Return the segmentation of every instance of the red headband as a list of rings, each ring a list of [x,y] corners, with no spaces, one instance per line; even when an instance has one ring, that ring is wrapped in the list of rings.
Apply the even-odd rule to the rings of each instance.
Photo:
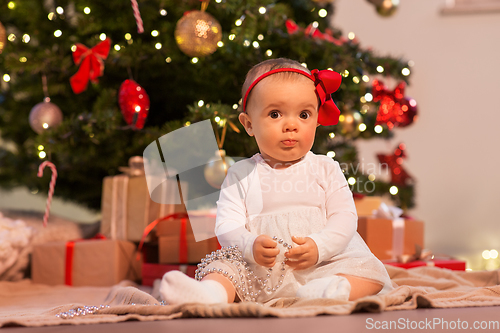
[[[245,112],[247,100],[250,93],[257,83],[263,79],[273,74],[281,72],[293,72],[301,74],[310,79],[314,82],[316,93],[320,101],[320,105],[318,113],[318,123],[324,126],[336,125],[339,120],[340,111],[339,110],[331,98],[331,93],[337,91],[341,83],[341,76],[339,73],[329,70],[323,70],[319,71],[315,69],[311,71],[312,75],[300,69],[294,68],[279,68],[267,72],[258,77],[249,87],[243,99],[243,112]]]

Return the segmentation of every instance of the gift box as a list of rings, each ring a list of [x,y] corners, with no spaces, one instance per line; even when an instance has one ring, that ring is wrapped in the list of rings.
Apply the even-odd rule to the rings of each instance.
[[[402,255],[413,255],[417,245],[424,249],[424,224],[422,221],[398,218],[393,220],[384,218],[362,217],[358,217],[358,232],[364,240],[374,255],[381,260],[394,259]]]
[[[193,236],[182,239],[177,236],[162,236],[158,238],[159,252],[159,263],[166,264],[196,264],[200,263],[202,258],[205,258],[207,254],[210,254],[218,249],[219,245],[216,238],[212,238],[205,240],[196,242]]]
[[[140,279],[141,264],[135,259],[136,247],[132,242],[118,240],[96,239],[65,242],[50,242],[34,246],[32,254],[32,262],[31,266],[33,283],[52,285],[93,286],[112,286],[123,280],[130,280],[135,281]]]
[[[168,204],[160,204],[151,200],[144,171],[142,157],[136,157],[130,159],[128,168],[120,168],[126,173],[118,175],[105,177],[103,181],[102,200],[102,219],[100,232],[108,238],[134,241],[136,242],[140,241],[146,226],[158,218],[177,212],[184,212],[185,208],[180,202],[179,186],[176,180],[164,180],[165,184],[161,188],[161,201]],[[185,194],[187,191],[187,183],[180,182],[181,191]],[[174,203],[179,201],[179,205]]]
[[[405,263],[400,262],[393,260],[383,260],[382,262],[385,264],[407,269],[417,267],[426,266],[430,266],[444,268],[452,270],[466,271],[466,261],[459,260],[455,259],[433,259],[424,261],[420,260],[412,261]]]
[[[142,268],[142,285],[149,286],[153,286],[154,280],[158,279],[162,279],[163,275],[167,272],[174,270],[178,270],[193,278],[195,277],[195,272],[197,268],[197,265],[173,265],[167,264],[147,263],[143,263]]]
[[[361,197],[355,197],[354,200],[355,206],[357,211],[357,215],[360,217],[372,216],[374,212],[375,211],[379,208],[383,201],[382,197],[376,196],[365,196]]]

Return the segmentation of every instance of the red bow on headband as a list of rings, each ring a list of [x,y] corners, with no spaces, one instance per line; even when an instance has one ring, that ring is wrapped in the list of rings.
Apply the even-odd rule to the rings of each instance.
[[[313,76],[317,94],[320,100],[321,105],[319,109],[318,119],[318,123],[324,126],[336,125],[339,121],[340,111],[331,98],[331,94],[339,89],[342,79],[339,73],[329,70],[320,70],[315,69],[311,71]]]
[[[80,67],[76,74],[70,78],[70,84],[75,94],[78,94],[86,90],[89,80],[95,83],[99,81],[97,78],[103,75],[104,65],[104,60],[108,56],[111,44],[111,40],[108,38],[90,49],[81,43],[76,44],[76,49],[73,53],[73,61],[78,65],[81,63]]]

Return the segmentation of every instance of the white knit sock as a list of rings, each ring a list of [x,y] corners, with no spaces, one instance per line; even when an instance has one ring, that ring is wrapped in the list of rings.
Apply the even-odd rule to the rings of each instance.
[[[214,304],[217,303],[227,303],[227,293],[224,287],[219,282],[212,280],[196,281],[195,279],[191,278],[179,271],[170,271],[163,276],[160,287],[160,294],[163,300],[169,304],[194,303]]]
[[[349,298],[351,287],[347,279],[340,276],[335,275],[333,276],[312,280],[300,287],[299,287],[296,293],[297,297],[306,298],[327,298],[343,300],[348,300]]]

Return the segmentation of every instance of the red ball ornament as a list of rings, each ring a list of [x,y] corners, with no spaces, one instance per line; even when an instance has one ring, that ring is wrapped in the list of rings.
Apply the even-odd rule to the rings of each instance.
[[[126,80],[120,85],[118,101],[121,111],[126,122],[135,129],[141,129],[143,128],[149,111],[150,101],[145,89],[143,88],[133,80]]]
[[[380,102],[380,106],[378,112],[376,122],[377,125],[386,124],[390,130],[394,127],[404,127],[412,124],[415,119],[416,121],[417,109],[417,104],[415,100],[404,96],[405,83],[403,82],[399,83],[393,91],[388,91],[382,81],[374,80],[372,93],[374,102]]]

